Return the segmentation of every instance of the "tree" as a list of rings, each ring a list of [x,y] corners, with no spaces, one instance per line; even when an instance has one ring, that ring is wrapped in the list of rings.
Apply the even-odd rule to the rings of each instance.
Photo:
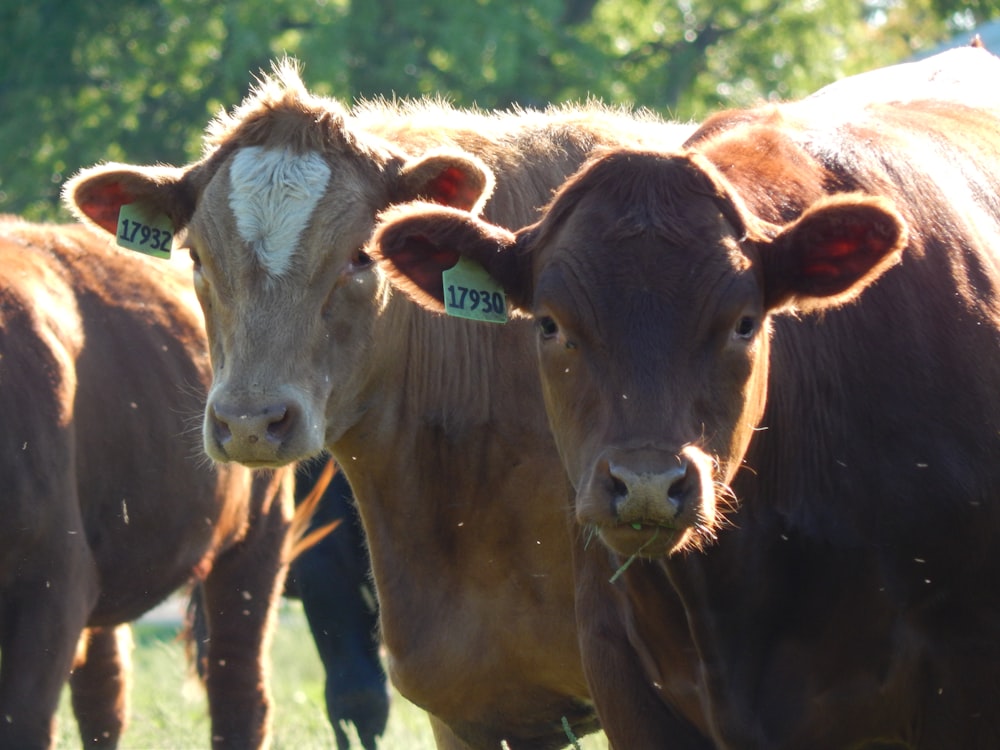
[[[182,163],[199,155],[201,129],[218,108],[238,101],[246,92],[249,72],[266,68],[285,32],[287,0],[206,4],[195,0],[123,0],[114,2],[64,3],[57,0],[43,0],[35,4],[2,8],[0,18],[10,43],[0,47],[0,69],[6,71],[0,89],[0,141],[4,147],[0,177],[0,211],[18,213],[30,218],[66,218],[59,208],[59,193],[63,180],[82,166],[105,160]]]
[[[761,99],[798,97],[842,76],[904,59],[915,51],[1000,13],[1000,0],[868,0],[860,4],[844,0],[469,0],[460,4],[449,0],[314,0],[306,4],[298,0],[124,0],[75,3],[47,0],[18,4],[15,0],[0,8],[6,43],[0,47],[0,144],[0,210],[33,218],[67,218],[58,201],[62,181],[79,168],[104,160],[180,164],[198,158],[204,125],[220,109],[240,102],[255,74],[286,53],[303,60],[305,82],[314,90],[350,102],[359,97],[441,95],[458,104],[492,108],[598,98],[615,103],[645,106],[671,116],[697,119],[718,108],[750,104]]]

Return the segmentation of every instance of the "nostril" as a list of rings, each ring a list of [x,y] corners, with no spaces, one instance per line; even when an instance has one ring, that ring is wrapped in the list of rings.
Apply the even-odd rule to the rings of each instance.
[[[625,482],[619,477],[613,474],[610,476],[613,496],[616,500],[625,498],[628,493],[628,488]]]
[[[221,418],[213,407],[210,412],[213,436],[220,445],[227,444],[232,438],[232,432],[227,421]]]
[[[629,494],[629,486],[626,477],[621,476],[617,467],[612,464],[607,467],[607,477],[610,483],[610,491],[611,511],[614,517],[620,517],[624,505],[628,502]]]
[[[285,406],[275,408],[275,413],[271,415],[271,420],[267,426],[266,431],[266,436],[269,441],[276,442],[280,442],[286,438],[293,428],[294,422],[293,411]]]
[[[690,463],[685,462],[681,468],[683,473],[670,484],[667,491],[667,497],[675,506],[678,512],[683,511],[691,491],[697,484],[697,479]]]

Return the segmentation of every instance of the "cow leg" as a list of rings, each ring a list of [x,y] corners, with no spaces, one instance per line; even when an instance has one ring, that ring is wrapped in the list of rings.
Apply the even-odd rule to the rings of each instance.
[[[254,474],[254,499],[246,538],[217,558],[203,584],[209,635],[206,682],[212,726],[212,747],[218,749],[248,750],[267,746],[269,741],[271,696],[267,680],[271,635],[286,569],[284,558],[285,544],[292,508],[291,473],[280,472],[276,475]]]
[[[131,660],[132,642],[130,625],[126,624],[113,628],[91,628],[84,631],[76,663],[70,676],[72,704],[83,745],[88,748],[115,748],[128,720],[131,679]]]
[[[199,679],[204,683],[207,670],[207,651],[209,640],[207,617],[205,610],[204,592],[202,584],[196,583],[191,590],[187,607],[185,627],[183,634],[186,639],[186,648]]]
[[[353,723],[364,750],[375,750],[377,739],[385,730],[389,708],[386,680],[379,656],[377,608],[369,581],[369,563],[359,519],[346,478],[339,471],[332,479],[313,515],[309,530],[340,520],[340,524],[329,534],[297,557],[290,566],[316,646],[326,672],[325,696],[328,715],[339,750],[349,750],[350,743],[340,724]],[[299,475],[295,494],[302,495],[313,487],[312,476]]]
[[[337,595],[344,589],[329,578],[337,575],[337,568],[327,569],[323,579],[330,588],[326,595],[319,591],[312,593],[307,576],[298,578],[303,589],[303,603],[317,649],[326,671],[325,696],[328,716],[337,737],[339,750],[350,748],[340,727],[341,722],[353,723],[364,750],[375,750],[377,738],[383,734],[388,718],[389,700],[378,652],[375,615],[372,611],[369,618],[359,610],[346,619],[341,612],[330,616],[338,608],[359,608],[364,606],[359,591],[349,591],[347,599]]]
[[[91,566],[80,561],[79,574],[84,580],[67,581],[65,576],[42,577],[18,581],[4,592],[1,609],[0,637],[0,747],[27,750],[49,748],[52,744],[55,715],[63,686],[69,676],[79,638],[97,598],[96,574]]]

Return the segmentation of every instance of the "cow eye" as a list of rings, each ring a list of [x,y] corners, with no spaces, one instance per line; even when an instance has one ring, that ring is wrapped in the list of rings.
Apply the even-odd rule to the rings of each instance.
[[[198,253],[194,248],[190,248],[189,253],[191,260],[194,266],[194,270],[196,271],[201,269],[201,261],[200,257]]]
[[[350,270],[353,272],[364,270],[372,266],[374,261],[371,256],[366,253],[363,249],[357,249],[352,255],[350,259]]]
[[[537,319],[536,324],[542,337],[546,339],[552,338],[558,334],[559,329],[557,324],[551,316],[542,316]]]
[[[756,330],[757,326],[756,320],[752,317],[748,316],[742,316],[738,322],[734,330],[734,337],[741,339],[748,339],[752,337]]]

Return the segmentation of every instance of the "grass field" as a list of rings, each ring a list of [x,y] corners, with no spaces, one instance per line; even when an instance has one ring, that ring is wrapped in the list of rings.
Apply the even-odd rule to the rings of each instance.
[[[209,726],[203,689],[190,675],[182,644],[177,639],[178,625],[142,621],[133,626],[135,645],[131,722],[120,743],[120,750],[191,750],[209,747]],[[299,602],[284,602],[272,653],[273,665],[272,687],[275,703],[273,750],[306,750],[335,748],[334,738],[326,717],[323,701],[323,670],[316,653]],[[424,712],[393,692],[388,726],[380,746],[384,750],[434,750],[434,742]],[[59,716],[58,750],[81,747],[69,704],[68,691],[64,690]],[[599,750],[607,747],[602,735],[586,737],[580,743],[582,750]]]

